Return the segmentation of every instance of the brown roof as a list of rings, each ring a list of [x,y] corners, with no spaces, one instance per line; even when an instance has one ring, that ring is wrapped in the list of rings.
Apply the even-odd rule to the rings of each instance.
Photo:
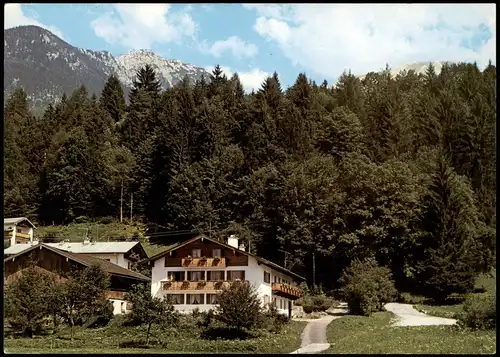
[[[74,261],[87,267],[91,266],[93,264],[99,264],[105,272],[111,275],[149,282],[150,278],[131,270],[122,267],[111,262],[84,254],[72,253],[58,249],[42,243],[40,243],[19,253],[4,259],[4,263],[5,263],[31,251],[37,248],[45,248]]]
[[[277,264],[252,254],[229,245],[205,236],[201,235],[185,241],[174,244],[170,246],[165,250],[143,261],[154,261],[164,256],[170,252],[181,247],[203,238],[227,248],[235,250],[242,254],[253,257],[259,262],[298,279],[305,281],[305,278]]]

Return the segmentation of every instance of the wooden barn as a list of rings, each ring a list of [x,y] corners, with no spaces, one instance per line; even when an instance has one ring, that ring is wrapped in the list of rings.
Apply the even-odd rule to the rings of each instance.
[[[144,283],[148,283],[151,279],[141,274],[112,263],[108,261],[84,254],[72,253],[55,248],[46,244],[40,243],[29,248],[17,254],[4,259],[4,286],[13,282],[32,261],[40,270],[56,274],[61,281],[65,281],[68,275],[72,270],[79,269],[84,269],[97,262],[110,276],[110,287],[107,293],[107,297],[113,304],[114,310],[114,314],[126,313],[129,308],[124,298],[125,293],[130,290],[134,284]]]

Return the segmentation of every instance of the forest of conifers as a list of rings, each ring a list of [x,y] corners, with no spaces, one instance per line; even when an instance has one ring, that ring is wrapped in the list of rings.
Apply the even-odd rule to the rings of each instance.
[[[151,66],[139,70],[127,105],[119,79],[111,75],[100,96],[90,94],[83,86],[47,108],[42,116],[36,118],[30,111],[26,94],[19,88],[8,97],[4,110],[4,217],[26,216],[41,224],[67,224],[78,218],[119,217],[122,188],[124,200],[124,216],[128,215],[133,194],[133,219],[157,223],[174,230],[197,229],[216,237],[236,233],[250,251],[307,276],[310,282],[314,255],[317,281],[331,287],[352,259],[374,256],[380,264],[390,267],[399,286],[418,287],[420,282],[436,278],[436,273],[470,277],[494,265],[496,213],[496,67],[490,64],[482,71],[474,64],[445,64],[438,76],[431,64],[424,75],[408,71],[391,78],[389,69],[360,79],[345,72],[333,86],[325,82],[318,86],[301,73],[292,87],[283,90],[276,74],[266,79],[257,93],[245,94],[237,74],[228,79],[217,66],[210,77],[191,83],[187,78],[174,88],[162,91]]]

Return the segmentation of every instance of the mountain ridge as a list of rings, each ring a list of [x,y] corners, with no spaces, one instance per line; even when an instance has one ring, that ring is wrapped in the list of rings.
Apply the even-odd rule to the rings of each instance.
[[[162,88],[167,89],[178,83],[186,75],[193,80],[199,79],[203,75],[210,75],[204,68],[174,60],[166,59],[149,50],[132,50],[122,55],[115,57],[108,51],[97,51],[73,46],[47,30],[37,26],[29,25],[4,30],[4,98],[16,88],[20,86],[26,91],[31,105],[35,107],[43,107],[48,104],[55,102],[65,93],[69,95],[77,88],[82,85],[86,86],[90,93],[100,93],[110,75],[116,74],[122,83],[125,93],[129,92],[138,69],[146,64],[150,64],[156,71]]]

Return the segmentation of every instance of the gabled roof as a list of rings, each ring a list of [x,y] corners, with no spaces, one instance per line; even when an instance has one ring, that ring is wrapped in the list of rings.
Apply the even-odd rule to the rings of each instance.
[[[4,226],[7,225],[16,225],[21,222],[26,221],[35,229],[37,228],[35,226],[28,218],[24,217],[18,217],[14,218],[4,218]]]
[[[198,240],[202,238],[212,242],[220,245],[226,248],[237,251],[242,254],[255,258],[259,262],[270,267],[275,269],[281,272],[294,277],[301,280],[305,281],[305,278],[277,264],[252,254],[229,245],[203,235],[198,236],[193,238],[185,241],[174,244],[170,246],[165,250],[143,261],[154,261],[166,255],[170,252],[181,247],[189,244]]]
[[[90,243],[76,242],[62,242],[60,243],[43,243],[46,245],[61,250],[73,253],[88,254],[100,254],[127,253],[138,244],[141,242],[95,242]],[[32,243],[18,243],[4,250],[4,255],[11,254],[17,254],[31,247]],[[146,256],[148,255],[144,252]],[[141,247],[143,251],[142,245]]]
[[[81,253],[85,254],[92,253],[126,253],[139,243],[140,242],[92,242],[88,243],[78,242],[61,242],[59,243],[45,243],[45,244],[57,249],[58,249],[74,253]]]
[[[31,248],[34,245],[30,243],[19,243],[9,246],[8,248],[4,249],[4,255],[11,255],[18,254],[22,252],[27,249]]]
[[[113,263],[94,257],[76,253],[72,253],[55,248],[43,243],[40,243],[29,248],[19,253],[5,259],[4,260],[4,264],[15,259],[15,258],[30,252],[37,248],[42,249],[47,249],[87,267],[97,263],[109,274],[114,276],[149,282],[151,279],[141,274],[128,269],[126,269]]]

